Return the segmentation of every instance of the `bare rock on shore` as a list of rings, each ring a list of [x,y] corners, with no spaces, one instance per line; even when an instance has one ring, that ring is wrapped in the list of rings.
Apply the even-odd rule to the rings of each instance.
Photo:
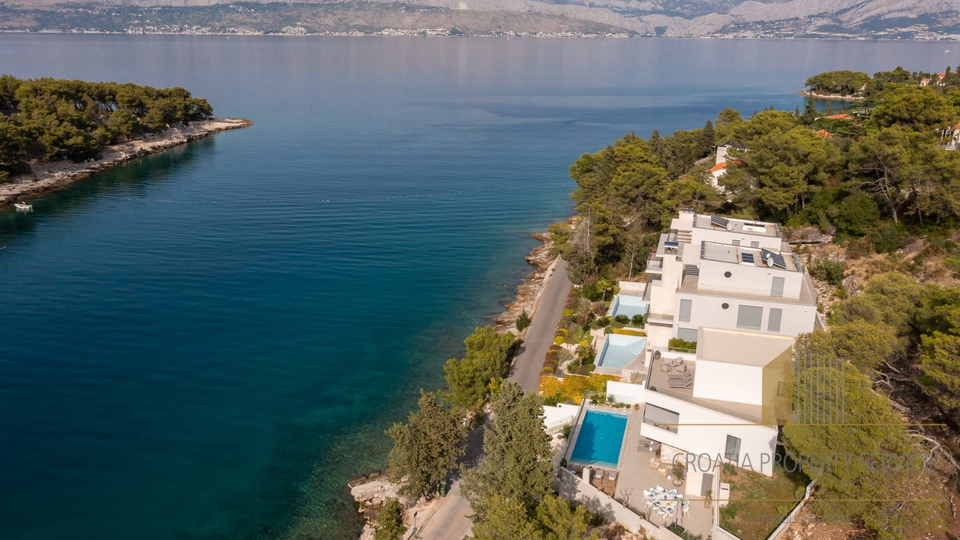
[[[374,533],[373,520],[388,499],[395,498],[405,502],[404,498],[399,495],[398,490],[399,486],[389,481],[387,477],[376,474],[372,474],[366,477],[355,480],[349,483],[351,494],[359,505],[359,512],[367,519],[360,540],[372,540]]]
[[[0,184],[0,206],[13,203],[24,197],[36,195],[62,187],[138,157],[154,153],[223,131],[246,127],[253,124],[250,120],[216,117],[211,119],[185,124],[178,124],[160,133],[146,135],[138,139],[109,146],[104,148],[99,158],[79,163],[68,161],[61,161],[32,163],[30,172],[15,177],[12,183]]]
[[[526,256],[526,260],[534,269],[518,287],[516,301],[506,305],[507,311],[494,319],[497,330],[501,332],[510,331],[516,331],[516,320],[523,311],[532,314],[536,299],[547,277],[547,272],[551,265],[557,258],[552,255],[553,245],[549,233],[537,233],[530,235],[543,243],[536,247]]]

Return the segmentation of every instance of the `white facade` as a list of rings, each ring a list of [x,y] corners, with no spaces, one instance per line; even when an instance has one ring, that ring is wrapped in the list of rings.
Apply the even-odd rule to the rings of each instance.
[[[808,275],[783,239],[777,224],[708,216],[685,211],[672,221],[670,232],[661,236],[660,245],[648,263],[647,272],[653,278],[645,285],[643,297],[649,302],[646,330],[648,340],[647,379],[643,385],[608,382],[607,396],[620,403],[644,403],[643,436],[680,449],[688,453],[736,459],[740,465],[770,475],[778,432],[777,425],[760,425],[765,420],[776,423],[768,413],[772,369],[764,369],[790,357],[795,336],[813,330],[817,320],[816,297]],[[676,337],[697,342],[696,354],[669,351],[669,340]],[[682,369],[667,368],[663,363],[683,361]],[[777,380],[773,381],[773,393],[778,392]]]
[[[684,450],[688,455],[704,456],[702,466],[696,467],[699,472],[711,466],[719,468],[715,463],[718,455],[723,459],[730,458],[732,462],[735,457],[725,455],[731,438],[739,439],[739,448],[735,460],[739,465],[770,476],[773,470],[772,458],[776,454],[777,426],[761,426],[748,420],[657,392],[647,392],[645,405],[677,413],[679,426],[656,426],[644,420],[641,427],[641,436]]]

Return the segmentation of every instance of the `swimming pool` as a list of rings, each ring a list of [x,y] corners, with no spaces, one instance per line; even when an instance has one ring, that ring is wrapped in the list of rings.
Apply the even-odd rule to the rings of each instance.
[[[580,429],[570,461],[588,465],[597,465],[610,468],[616,468],[618,464],[628,416],[621,414],[592,410],[588,410],[585,415]]]
[[[648,310],[648,303],[644,302],[642,297],[620,294],[615,297],[610,313],[611,316],[624,315],[631,317],[638,315],[645,315]]]
[[[622,368],[631,362],[639,355],[643,352],[647,341],[646,337],[633,336],[614,334],[607,334],[605,343],[597,357],[596,365],[600,367],[615,368],[613,369]]]

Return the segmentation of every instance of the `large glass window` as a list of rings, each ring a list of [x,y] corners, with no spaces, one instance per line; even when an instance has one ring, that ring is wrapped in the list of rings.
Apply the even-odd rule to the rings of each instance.
[[[763,308],[761,307],[749,306],[740,306],[738,313],[737,326],[743,328],[757,329],[758,331],[761,327]]]
[[[730,461],[739,464],[739,459],[741,443],[741,439],[727,434],[724,458]]]
[[[691,319],[692,304],[692,300],[688,299],[681,299],[679,309],[679,321],[684,322],[689,322]]]
[[[780,331],[782,315],[782,309],[776,308],[771,308],[768,324],[768,331],[773,332],[778,332]]]
[[[645,407],[644,412],[643,422],[677,434],[679,420],[679,414],[675,412],[652,405],[648,403]]]

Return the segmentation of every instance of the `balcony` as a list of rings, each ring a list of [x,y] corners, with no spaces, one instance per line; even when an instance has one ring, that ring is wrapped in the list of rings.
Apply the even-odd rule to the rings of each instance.
[[[664,262],[662,258],[652,254],[647,261],[645,270],[647,274],[662,274],[663,270],[663,266]]]

